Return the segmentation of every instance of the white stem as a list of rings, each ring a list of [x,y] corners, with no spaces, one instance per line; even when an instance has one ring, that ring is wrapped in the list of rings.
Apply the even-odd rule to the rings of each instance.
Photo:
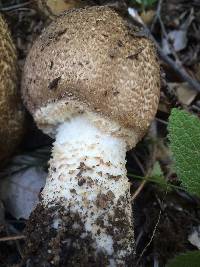
[[[109,256],[110,265],[114,266],[125,263],[125,258],[133,253],[133,232],[132,213],[130,195],[130,186],[126,174],[125,162],[126,148],[126,144],[123,139],[103,133],[93,125],[82,115],[74,118],[60,125],[58,129],[50,163],[49,175],[44,189],[42,193],[42,200],[45,207],[49,208],[58,204],[70,209],[70,213],[78,213],[85,228],[81,238],[83,238],[90,233],[94,242],[93,247],[98,251],[102,251]],[[59,220],[54,222],[54,227],[59,228]],[[77,222],[72,227],[78,227]]]

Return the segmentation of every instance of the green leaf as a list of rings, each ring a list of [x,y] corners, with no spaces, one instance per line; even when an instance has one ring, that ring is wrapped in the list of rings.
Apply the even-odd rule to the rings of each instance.
[[[134,175],[136,174],[128,173],[129,178],[130,177],[132,177],[136,179],[145,180],[148,182],[151,182],[156,184],[162,189],[166,191],[170,191],[174,189],[181,189],[181,187],[176,186],[169,183],[167,181],[164,176],[159,163],[160,162],[156,161],[153,167],[153,169],[149,175],[150,176],[145,177]]]
[[[192,251],[184,254],[181,254],[175,257],[174,259],[170,260],[166,266],[167,267],[199,267],[200,265],[200,252],[198,251]]]
[[[141,0],[135,0],[136,3],[141,4],[142,4],[143,1]]]
[[[183,185],[189,192],[200,196],[200,121],[197,117],[186,112],[178,109],[172,109],[172,111],[169,119],[169,123],[168,127],[169,133],[170,146],[172,151],[175,162],[175,168],[178,176],[181,180]]]
[[[143,8],[147,8],[152,6],[153,4],[157,2],[157,0],[132,0],[133,4],[134,2],[141,5],[142,5]]]
[[[151,176],[163,176],[163,171],[162,173],[161,167],[158,161],[156,161],[153,167],[153,169],[151,173]]]
[[[151,176],[146,178],[146,179],[152,182],[159,184],[159,186],[165,190],[169,191],[169,185],[166,180],[161,169],[160,165],[158,161],[156,161],[154,165],[153,169],[150,175]]]

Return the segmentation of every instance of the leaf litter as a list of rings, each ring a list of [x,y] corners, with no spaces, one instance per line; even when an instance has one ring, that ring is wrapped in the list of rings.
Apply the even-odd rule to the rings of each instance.
[[[198,198],[183,191],[172,161],[172,155],[168,145],[167,134],[168,117],[173,107],[179,107],[184,108],[200,117],[200,100],[198,92],[192,89],[191,84],[181,78],[164,59],[160,58],[164,75],[159,108],[156,118],[149,132],[144,139],[138,144],[136,149],[127,153],[127,167],[133,194],[148,174],[149,180],[142,188],[140,192],[134,200],[133,209],[135,213],[135,225],[137,260],[139,267],[154,266],[164,267],[169,259],[173,258],[176,254],[199,248],[200,207],[200,203]],[[0,266],[10,266],[17,263],[22,256],[23,232],[29,213],[35,204],[41,187],[43,186],[50,156],[49,148],[44,151],[39,149],[51,145],[52,140],[43,135],[35,126],[29,117],[25,139],[15,156],[0,173],[1,179],[0,222]],[[200,80],[200,47],[199,43],[200,21],[200,1],[165,0],[158,1],[144,11],[135,1],[92,1],[96,4],[108,4],[120,8],[121,12],[127,16],[127,7],[134,9],[143,22],[147,25],[156,41],[163,51],[175,64],[180,63],[180,65],[192,79]],[[35,9],[34,1],[16,0],[1,0],[0,9],[8,21],[18,52],[18,58],[20,69],[22,70],[25,58],[32,44],[44,27],[49,21]],[[173,190],[165,192],[168,185],[174,185]],[[1,238],[7,238],[8,241],[1,242]],[[26,200],[30,197],[30,202]]]

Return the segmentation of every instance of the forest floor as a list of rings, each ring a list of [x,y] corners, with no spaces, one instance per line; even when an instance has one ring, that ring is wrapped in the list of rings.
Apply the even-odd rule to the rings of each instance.
[[[117,6],[121,11],[123,15],[128,17],[128,6],[131,15],[132,8],[136,8],[149,34],[153,38],[159,50],[163,78],[159,108],[155,119],[147,134],[134,150],[127,152],[127,170],[132,185],[133,203],[137,257],[137,267],[164,267],[168,261],[176,255],[191,250],[196,250],[200,248],[200,203],[199,199],[181,190],[169,190],[155,181],[143,181],[145,177],[152,173],[152,169],[163,173],[167,182],[179,186],[180,182],[173,167],[173,162],[168,143],[167,133],[168,118],[173,107],[181,107],[200,116],[200,97],[198,93],[199,87],[195,81],[200,80],[200,0],[168,0],[158,1],[142,10],[141,6],[133,1],[92,1],[96,4],[111,4]],[[8,179],[6,184],[15,183],[16,187],[0,185],[6,192],[0,191],[0,238],[0,266],[4,267],[17,265],[23,255],[23,230],[26,224],[27,215],[32,207],[36,193],[38,194],[43,182],[43,178],[47,172],[52,140],[37,129],[30,115],[27,114],[25,137],[23,141],[13,157],[1,172],[2,180]],[[37,10],[34,1],[18,0],[0,0],[0,12],[4,14],[12,34],[18,53],[18,61],[21,73],[26,56],[32,44],[49,20]],[[23,179],[30,167],[33,176],[37,178],[37,182],[28,181],[25,187]],[[29,196],[29,191],[33,190],[32,185],[36,191],[33,196]],[[17,190],[14,193],[8,190]],[[24,197],[19,199],[19,194]],[[26,202],[31,202],[28,207]],[[41,177],[42,181],[38,181]]]

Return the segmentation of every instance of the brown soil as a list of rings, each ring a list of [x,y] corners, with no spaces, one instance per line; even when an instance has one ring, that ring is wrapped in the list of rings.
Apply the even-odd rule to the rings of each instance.
[[[24,257],[20,266],[24,266],[28,263],[30,267],[39,267],[43,266],[52,267],[57,266],[62,267],[67,266],[86,267],[84,266],[93,267],[109,266],[109,259],[107,255],[102,252],[96,252],[93,246],[93,239],[89,234],[85,235],[87,237],[81,237],[85,232],[84,227],[78,214],[71,213],[64,208],[54,207],[55,208],[46,209],[39,204],[36,209],[32,214],[25,231],[26,239],[25,246]],[[58,219],[61,224],[58,230],[53,227],[54,224]],[[133,258],[128,260],[126,266],[132,266]],[[72,226],[76,224],[76,228]]]
[[[55,207],[47,210],[39,204],[36,209],[32,214],[28,224],[27,224],[25,233],[27,237],[23,262],[25,263],[29,262],[29,266],[39,267],[42,266],[103,266],[108,261],[104,255],[99,254],[95,257],[95,252],[92,246],[92,240],[89,235],[87,238],[80,239],[80,236],[83,231],[83,226],[77,214],[67,213],[63,210]],[[58,231],[52,227],[54,221],[57,217],[62,218],[62,227]],[[75,221],[78,226],[76,229],[71,228]]]
[[[190,244],[188,240],[188,235],[192,232],[192,228],[199,224],[200,216],[200,206],[198,200],[191,197],[185,193],[178,194],[170,192],[166,195],[166,191],[161,191],[153,185],[149,185],[138,198],[133,208],[135,212],[135,232],[137,243],[136,242],[137,254],[136,252],[137,258],[140,267],[153,266],[155,258],[159,260],[159,266],[164,267],[168,260],[172,258],[177,254],[196,249],[196,247]],[[145,251],[141,259],[139,256]],[[153,236],[154,230],[155,234]]]

